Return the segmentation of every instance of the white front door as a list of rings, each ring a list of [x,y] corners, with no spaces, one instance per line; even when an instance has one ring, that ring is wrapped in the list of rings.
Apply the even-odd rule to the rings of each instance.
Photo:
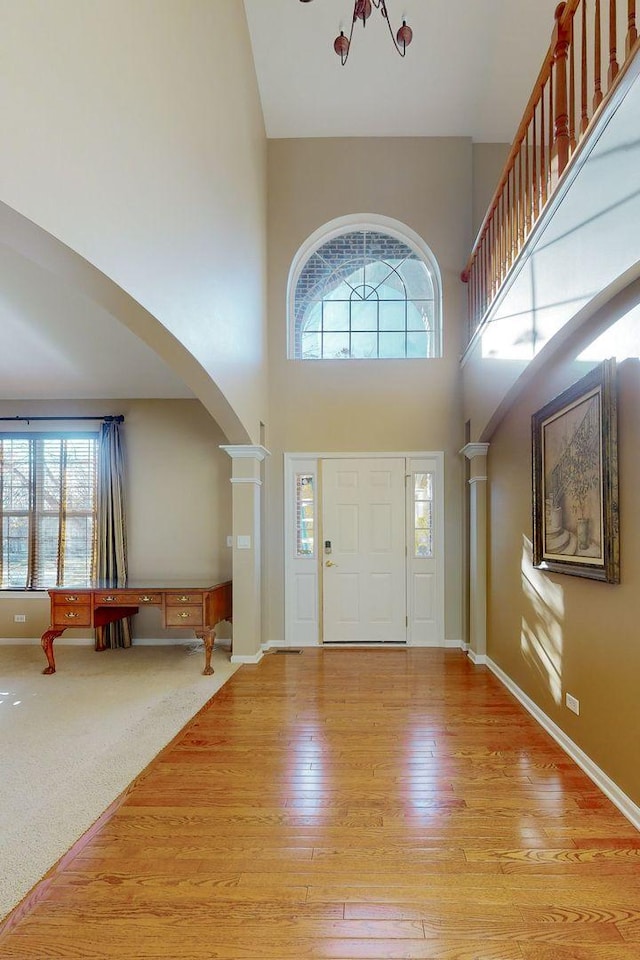
[[[323,638],[325,643],[356,642],[406,642],[407,624],[405,488],[405,458],[355,459],[322,459],[323,529],[321,549],[323,601]]]

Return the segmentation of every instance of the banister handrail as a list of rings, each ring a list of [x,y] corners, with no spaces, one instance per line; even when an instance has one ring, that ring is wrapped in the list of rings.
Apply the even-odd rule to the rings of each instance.
[[[533,112],[539,101],[541,88],[543,89],[549,77],[551,66],[550,54],[553,58],[554,45],[552,41],[537,78],[519,126],[517,130],[501,176],[486,213],[477,234],[474,251],[478,241],[485,231],[492,212],[496,207],[502,192],[508,176],[508,172],[512,165],[529,125]],[[473,251],[467,268],[470,266],[473,257]],[[577,4],[580,0],[572,0]]]
[[[509,271],[557,186],[559,180],[602,104],[616,86],[626,65],[640,48],[636,23],[636,0],[627,0],[626,16],[622,8],[623,0],[608,0],[608,17],[603,17],[601,0],[567,0],[558,5],[550,44],[519,125],[499,181],[479,230],[471,255],[461,277],[468,285],[469,315],[469,341],[481,324]],[[618,51],[617,35],[624,21],[626,25],[624,51]],[[608,86],[605,95],[602,90],[603,72]],[[603,71],[603,56],[608,69]]]

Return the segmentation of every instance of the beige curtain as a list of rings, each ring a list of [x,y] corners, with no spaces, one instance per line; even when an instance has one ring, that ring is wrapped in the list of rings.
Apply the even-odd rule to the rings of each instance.
[[[126,530],[124,502],[124,456],[119,422],[114,421],[104,421],[101,430],[98,449],[98,478],[96,556],[96,580],[100,587],[123,587],[127,585]],[[114,622],[98,629],[95,646],[122,647],[131,647],[131,622],[127,619]]]

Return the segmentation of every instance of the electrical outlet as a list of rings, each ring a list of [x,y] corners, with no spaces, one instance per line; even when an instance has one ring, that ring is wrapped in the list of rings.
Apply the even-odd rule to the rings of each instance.
[[[26,615],[22,614],[15,614],[14,617],[14,622],[21,623],[27,622],[26,621]]]
[[[573,696],[566,692],[565,699],[567,708],[573,712],[578,716],[580,712],[580,707],[579,700]]]

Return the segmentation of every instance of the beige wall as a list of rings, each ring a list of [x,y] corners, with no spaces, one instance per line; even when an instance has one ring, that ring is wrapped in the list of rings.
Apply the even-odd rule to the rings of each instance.
[[[593,364],[572,362],[576,348],[546,368],[513,405],[491,439],[489,458],[490,496],[488,654],[542,710],[636,802],[640,803],[640,769],[637,756],[637,731],[640,725],[640,708],[637,679],[640,674],[640,646],[637,642],[640,582],[640,514],[634,501],[640,464],[640,370],[638,361],[629,360],[619,365],[619,450],[621,541],[621,584],[613,585],[576,577],[546,574],[531,567],[530,550],[532,533],[530,415],[583,375]],[[576,717],[563,705],[566,691],[580,700],[580,717]]]
[[[445,451],[446,507],[446,638],[462,639],[462,464],[458,452],[464,442],[458,369],[466,290],[459,277],[470,246],[473,175],[472,145],[468,139],[399,139],[287,140],[269,141],[269,299],[270,415],[267,443],[273,454],[268,464],[268,532],[271,555],[282,558],[282,452],[324,452]],[[442,272],[444,299],[444,358],[440,360],[320,362],[286,360],[286,284],[292,258],[309,235],[334,218],[361,213],[383,215],[400,221],[419,234],[433,251]],[[267,640],[282,640],[284,600],[282,560],[269,565]]]
[[[266,141],[243,0],[117,0],[22,0],[3,4],[3,82],[0,86],[0,110],[6,132],[0,157],[0,200],[54,236],[102,271],[148,311],[143,336],[153,347],[157,320],[195,356],[236,411],[245,430],[234,441],[258,440],[260,421],[266,417]],[[129,326],[129,315],[118,317]]]
[[[510,150],[510,145],[503,143],[473,143],[473,230],[474,240],[478,233],[488,208],[496,189]]]
[[[201,404],[194,400],[121,400],[113,401],[0,403],[0,415],[67,415],[124,414],[125,422],[122,428],[127,460],[126,476],[129,574],[129,580],[162,583],[228,579],[231,574],[231,550],[226,547],[226,536],[231,533],[231,460],[218,447],[226,438]],[[27,596],[17,599],[0,599],[0,638],[40,636],[48,624],[48,600]],[[156,611],[148,610],[140,613],[134,620],[134,637],[184,637],[184,632],[162,632]],[[27,614],[26,624],[15,624],[13,618],[16,613]],[[70,631],[69,636],[83,637],[83,631]]]

